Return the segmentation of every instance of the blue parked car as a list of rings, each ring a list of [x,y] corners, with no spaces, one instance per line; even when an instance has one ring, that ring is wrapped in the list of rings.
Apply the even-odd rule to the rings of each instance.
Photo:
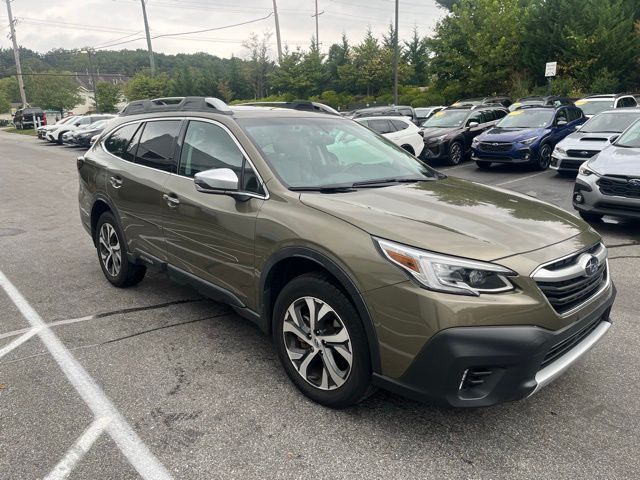
[[[488,168],[494,163],[529,164],[540,171],[549,168],[552,153],[556,144],[567,136],[575,131],[577,127],[587,120],[580,108],[573,106],[537,106],[535,107],[526,107],[513,111],[498,122],[495,126],[475,138],[472,143],[472,158],[480,168]]]

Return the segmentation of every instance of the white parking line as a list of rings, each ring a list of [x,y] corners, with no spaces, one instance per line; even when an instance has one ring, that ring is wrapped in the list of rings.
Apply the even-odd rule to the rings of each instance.
[[[172,479],[171,475],[152,453],[100,388],[80,364],[4,274],[0,270],[0,285],[24,317],[37,332],[38,336],[69,381],[93,413],[96,418],[110,418],[111,422],[107,425],[106,430],[141,477],[152,480]]]
[[[68,476],[81,458],[86,454],[97,439],[104,431],[111,418],[96,418],[89,427],[84,432],[55,467],[43,480],[62,480]]]
[[[35,328],[26,329],[26,331],[24,334],[10,342],[9,344],[4,347],[0,349],[0,358],[7,354],[25,342],[38,333],[38,330]]]
[[[502,186],[517,182],[531,178],[548,173],[549,172],[543,171],[541,172],[514,179],[505,182],[499,183],[497,183],[496,186]]]

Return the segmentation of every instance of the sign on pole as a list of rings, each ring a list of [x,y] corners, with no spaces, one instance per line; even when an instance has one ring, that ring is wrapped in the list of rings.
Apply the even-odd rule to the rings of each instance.
[[[557,62],[547,62],[545,68],[545,77],[552,77],[556,76],[557,66]]]

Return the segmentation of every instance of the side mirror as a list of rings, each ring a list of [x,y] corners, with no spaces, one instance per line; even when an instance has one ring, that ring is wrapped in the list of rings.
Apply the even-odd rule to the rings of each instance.
[[[238,191],[239,185],[239,180],[237,174],[232,170],[228,168],[218,168],[204,171],[197,173],[194,177],[194,183],[197,190],[202,193],[221,194],[230,194]]]
[[[468,123],[468,127],[472,128],[478,126],[479,124],[479,122],[475,121],[471,121]]]
[[[610,136],[609,141],[610,143],[614,143],[619,137],[619,135],[615,135],[611,137]]]
[[[566,126],[568,122],[564,119],[558,119],[556,123],[557,126]]]

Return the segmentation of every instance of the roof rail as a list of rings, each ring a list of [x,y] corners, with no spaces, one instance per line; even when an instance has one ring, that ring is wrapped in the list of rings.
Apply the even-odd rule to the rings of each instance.
[[[129,102],[120,113],[120,116],[125,116],[146,113],[189,111],[211,112],[231,115],[233,113],[226,103],[218,98],[210,97],[166,97],[147,100],[140,100]]]

